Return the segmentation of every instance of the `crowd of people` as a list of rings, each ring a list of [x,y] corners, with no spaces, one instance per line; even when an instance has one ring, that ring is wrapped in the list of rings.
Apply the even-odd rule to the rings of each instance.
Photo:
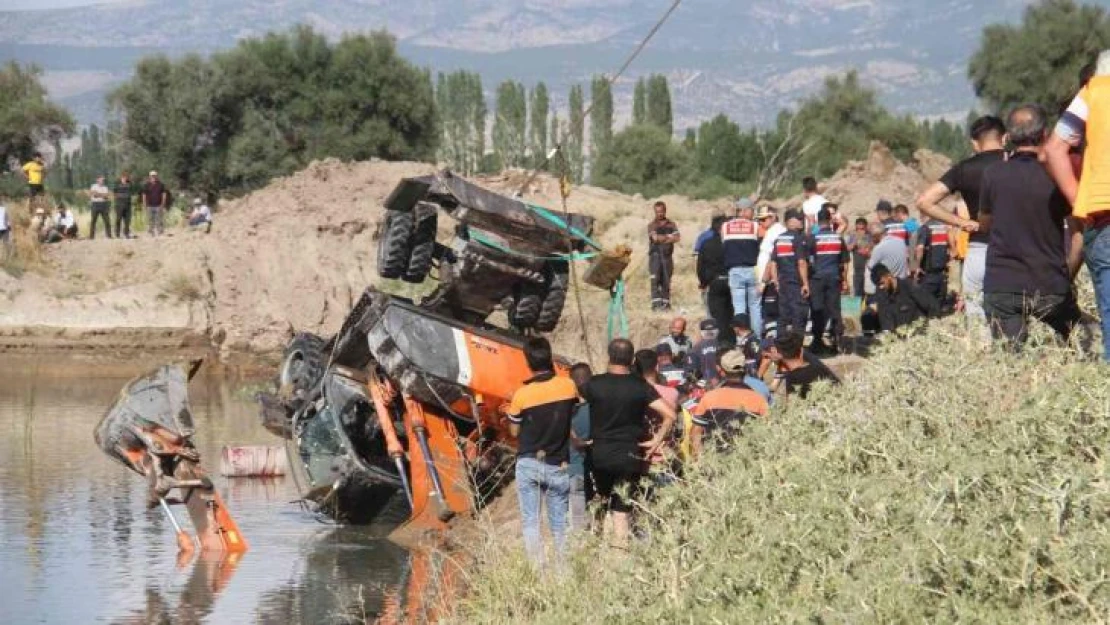
[[[975,155],[956,164],[916,199],[922,221],[912,218],[908,206],[879,201],[873,220],[858,217],[850,226],[835,204],[820,195],[815,179],[803,180],[804,202],[779,218],[776,210],[744,198],[736,204],[734,215],[716,215],[694,243],[698,281],[708,318],[700,322],[696,339],[686,335],[687,321],[677,317],[658,344],[638,351],[624,338],[609,344],[607,371],[594,375],[587,364],[576,364],[565,378],[558,374],[546,339],[529,339],[524,350],[534,377],[516,395],[507,413],[520,442],[516,478],[528,555],[543,564],[540,512],[545,507],[557,557],[564,553],[568,527],[581,530],[589,524],[586,501],[595,497],[605,512],[605,528],[619,546],[631,536],[634,504],[647,490],[666,487],[668,479],[711,446],[726,449],[745,421],[764,418],[791,396],[807,397],[818,380],[840,381],[815,355],[835,351],[844,332],[840,296],[853,292],[865,302],[861,322],[864,332],[894,332],[906,327],[923,328],[918,321],[962,309],[971,329],[1016,351],[1027,341],[1031,320],[1041,321],[1065,341],[1082,321],[1073,282],[1084,258],[1094,284],[1103,333],[1103,358],[1110,363],[1110,177],[1110,51],[1084,73],[1081,90],[1052,130],[1047,110],[1035,103],[1016,107],[1004,119],[985,115],[968,128]],[[653,311],[669,310],[674,251],[682,236],[661,201],[648,228]],[[961,260],[958,293],[948,288],[954,259]],[[967,209],[945,210],[940,203],[957,194]]]
[[[148,236],[157,237],[165,234],[165,218],[173,203],[173,196],[156,171],[152,170],[141,184],[134,183],[128,171],[123,171],[110,186],[107,182],[107,176],[99,175],[87,191],[90,218],[88,239],[96,239],[98,225],[102,224],[104,238],[136,239],[130,230],[136,203],[145,216]],[[38,152],[20,170],[27,183],[27,193],[34,211],[30,228],[40,243],[53,243],[69,239],[77,239],[80,235],[78,222],[71,208],[61,201],[49,206],[46,197],[45,180],[49,169],[42,154]],[[186,210],[185,222],[189,228],[212,229],[212,211],[206,202],[197,196]],[[11,226],[6,220],[6,208],[2,208],[5,218],[0,225],[0,244],[10,239]]]

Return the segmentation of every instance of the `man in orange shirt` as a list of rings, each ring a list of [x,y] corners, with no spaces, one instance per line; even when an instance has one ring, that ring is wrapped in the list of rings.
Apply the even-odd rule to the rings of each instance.
[[[718,367],[724,380],[722,385],[706,393],[693,411],[693,425],[691,433],[692,452],[696,456],[700,455],[704,447],[706,435],[715,438],[719,444],[727,442],[750,417],[766,417],[769,407],[767,400],[744,383],[746,372],[746,357],[741,349],[733,349],[720,354]]]

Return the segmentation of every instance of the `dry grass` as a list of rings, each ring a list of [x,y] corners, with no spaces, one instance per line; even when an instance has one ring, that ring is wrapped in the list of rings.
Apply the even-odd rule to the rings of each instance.
[[[176,274],[168,279],[162,286],[162,295],[180,302],[189,303],[202,300],[204,296],[201,288],[196,282],[194,277],[184,274]]]
[[[493,535],[472,550],[478,565],[468,572],[473,582],[454,619],[464,623],[853,622],[1099,622],[1110,618],[1110,484],[1105,455],[1110,447],[1110,383],[1103,365],[1078,359],[1071,350],[1040,344],[1017,356],[976,348],[954,320],[932,327],[929,334],[880,348],[872,362],[840,388],[821,391],[821,403],[793,401],[764,422],[750,424],[729,455],[711,456],[688,470],[679,485],[661,491],[641,512],[643,537],[627,551],[614,550],[592,538],[573,556],[570,575],[541,577],[531,570],[518,549],[506,549],[520,538]]]
[[[0,251],[0,267],[17,278],[29,270],[41,269],[44,265],[41,245],[30,228],[32,212],[29,202],[25,201],[18,201],[7,204],[8,216],[12,231],[11,251],[6,256]]]

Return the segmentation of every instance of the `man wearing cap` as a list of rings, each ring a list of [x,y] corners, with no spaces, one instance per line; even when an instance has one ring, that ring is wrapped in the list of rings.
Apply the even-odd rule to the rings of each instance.
[[[816,225],[817,212],[829,201],[818,193],[818,185],[816,179],[812,177],[807,177],[803,179],[803,195],[804,199],[802,207],[802,211],[804,215],[804,223],[803,227],[807,232]]]
[[[110,239],[112,235],[111,223],[109,213],[112,195],[105,183],[105,177],[101,175],[96,178],[96,182],[89,189],[90,197],[91,222],[89,234],[89,239],[94,239],[95,237],[98,218],[103,221],[105,236]]]
[[[695,345],[690,354],[688,369],[690,377],[708,383],[715,382],[717,375],[716,365],[719,346],[719,327],[716,321],[712,319],[705,319],[699,324],[700,334],[700,339]]]
[[[746,313],[751,316],[753,328],[758,332],[762,329],[759,301],[759,286],[756,273],[760,247],[758,225],[754,219],[754,212],[751,201],[744,197],[736,218],[727,222],[722,226],[721,233],[725,263],[728,272],[733,314]]]
[[[760,226],[761,235],[760,248],[756,271],[757,278],[760,284],[761,292],[764,284],[764,276],[774,248],[775,240],[786,231],[786,227],[779,221],[777,211],[769,206],[763,206],[759,211],[756,218]]]
[[[747,366],[746,373],[752,376],[757,376],[761,358],[761,341],[758,335],[752,330],[749,317],[745,314],[734,315],[730,323],[735,340],[729,344],[730,347],[738,349],[745,354]]]
[[[132,216],[132,207],[134,192],[133,184],[128,171],[124,170],[113,187],[115,219],[115,237],[120,238],[131,238],[130,228]]]
[[[778,328],[780,332],[787,326],[804,332],[808,315],[808,306],[806,302],[810,295],[808,252],[807,238],[802,231],[804,218],[800,211],[792,210],[786,213],[787,231],[776,238],[770,262],[767,268],[766,280],[775,284],[778,297],[777,301],[779,316]]]
[[[840,295],[847,290],[848,265],[850,258],[847,246],[840,234],[835,231],[831,221],[832,217],[831,204],[826,204],[818,213],[818,232],[811,239],[809,248],[813,271],[810,298],[813,322],[813,341],[811,349],[815,352],[836,352],[839,341],[843,333]],[[826,330],[830,330],[834,338],[834,345],[830,346],[823,341]]]
[[[697,457],[705,447],[706,438],[710,437],[723,446],[734,435],[749,418],[760,418],[768,415],[769,407],[767,400],[745,383],[746,371],[745,355],[739,350],[733,349],[721,353],[718,371],[724,382],[719,387],[709,390],[701,399],[693,411],[693,426],[691,430],[692,453]]]
[[[152,170],[149,174],[148,181],[143,187],[141,194],[143,207],[146,211],[148,222],[148,233],[152,236],[161,236],[164,231],[164,219],[166,206],[168,202],[168,191],[159,178],[158,172]]]
[[[659,201],[654,204],[655,219],[648,225],[649,245],[649,270],[651,274],[652,311],[670,310],[670,287],[674,269],[673,257],[674,245],[680,241],[680,233],[675,223],[667,218],[667,207],[664,202]]]

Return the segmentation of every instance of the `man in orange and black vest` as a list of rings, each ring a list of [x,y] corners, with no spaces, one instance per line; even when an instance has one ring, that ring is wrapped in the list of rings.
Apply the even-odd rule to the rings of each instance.
[[[951,256],[953,233],[948,225],[936,218],[929,218],[917,233],[917,242],[913,255],[914,273],[921,287],[939,302],[944,302],[948,293],[948,267]]]
[[[850,258],[847,246],[841,235],[832,227],[832,209],[836,206],[827,202],[819,211],[817,216],[818,232],[811,237],[809,248],[811,255],[812,277],[810,281],[810,301],[813,324],[813,340],[811,351],[816,354],[836,352],[843,332],[841,304],[841,294],[848,291],[848,269]],[[825,343],[824,336],[827,330],[831,331],[834,341],[832,346]]]
[[[524,345],[525,359],[533,375],[514,395],[507,411],[511,433],[519,439],[515,473],[525,547],[528,556],[538,567],[543,564],[540,512],[542,507],[546,508],[549,529],[553,539],[557,558],[562,558],[566,551],[566,534],[571,484],[569,469],[571,419],[579,402],[578,388],[569,377],[556,376],[551,346],[545,338],[531,338]]]

